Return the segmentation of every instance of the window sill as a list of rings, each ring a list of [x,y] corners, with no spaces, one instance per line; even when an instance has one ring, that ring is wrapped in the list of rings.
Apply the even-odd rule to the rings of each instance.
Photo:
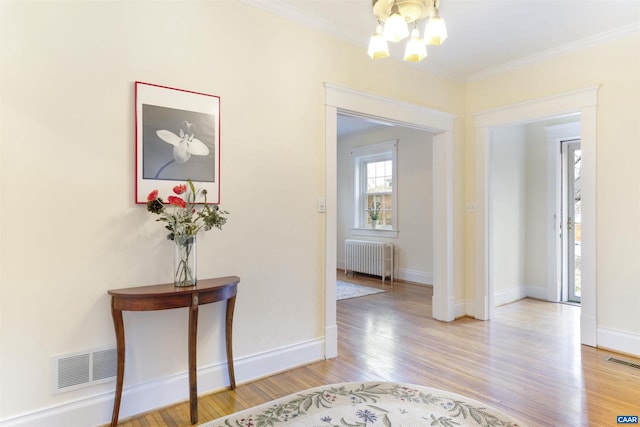
[[[354,236],[370,236],[392,238],[398,238],[398,230],[381,228],[371,229],[373,228],[350,228],[350,234]]]

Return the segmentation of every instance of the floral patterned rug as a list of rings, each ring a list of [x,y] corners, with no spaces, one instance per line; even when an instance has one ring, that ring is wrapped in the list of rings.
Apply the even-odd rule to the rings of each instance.
[[[202,425],[204,427],[255,427],[274,426],[329,427],[399,427],[432,426],[452,427],[457,426],[524,426],[524,424],[501,412],[481,402],[456,394],[432,388],[406,384],[382,382],[366,382],[364,383],[345,383],[324,386],[303,391]]]

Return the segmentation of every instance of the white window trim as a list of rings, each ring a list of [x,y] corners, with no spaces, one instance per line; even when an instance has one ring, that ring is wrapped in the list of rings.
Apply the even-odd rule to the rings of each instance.
[[[352,235],[363,236],[371,236],[397,238],[398,232],[397,225],[398,215],[397,196],[398,190],[397,169],[397,150],[398,140],[392,140],[385,142],[356,147],[351,150],[354,181],[353,189],[354,193],[353,227],[350,230]],[[365,178],[365,172],[361,166],[365,162],[389,159],[389,153],[393,164],[392,173],[393,190],[392,195],[392,213],[393,223],[391,227],[381,227],[373,229],[369,226],[365,226],[366,222],[365,210],[363,205],[362,190],[362,183]]]

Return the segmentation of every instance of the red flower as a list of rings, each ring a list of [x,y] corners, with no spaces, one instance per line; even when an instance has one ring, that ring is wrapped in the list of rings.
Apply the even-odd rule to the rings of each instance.
[[[150,193],[149,194],[147,200],[150,201],[156,200],[158,197],[158,189],[154,190]]]
[[[173,187],[173,191],[174,193],[179,195],[184,193],[185,191],[186,193],[187,188],[185,184],[184,184]]]
[[[168,196],[168,203],[182,208],[186,208],[186,203],[182,198],[173,196]]]

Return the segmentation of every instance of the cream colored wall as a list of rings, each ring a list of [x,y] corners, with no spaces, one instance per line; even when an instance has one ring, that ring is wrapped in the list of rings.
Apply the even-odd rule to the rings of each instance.
[[[221,96],[222,207],[232,212],[225,228],[203,234],[199,241],[199,277],[237,274],[242,278],[235,315],[234,346],[239,380],[251,378],[245,366],[259,355],[324,339],[324,216],[316,212],[316,199],[324,193],[324,81],[462,116],[465,90],[462,84],[427,75],[398,61],[372,62],[361,49],[236,1],[198,2],[1,2],[1,69],[0,267],[1,357],[0,420],[90,398],[104,392],[104,408],[90,415],[107,418],[113,383],[55,395],[49,394],[49,357],[115,343],[106,290],[169,281],[173,253],[160,225],[140,206],[133,204],[134,147],[133,90],[137,80]],[[186,371],[186,310],[124,314],[128,345],[125,387],[150,385]],[[223,308],[212,304],[201,308],[198,366],[213,366],[224,361],[219,332]],[[162,404],[148,388],[146,398],[129,395],[127,406],[133,412]],[[456,163],[462,159],[462,121],[456,124]],[[307,362],[309,358],[279,360],[279,370]],[[457,265],[456,296],[463,296],[461,265]],[[200,393],[223,386],[224,382],[200,383]],[[458,209],[462,202],[462,181],[455,185]],[[458,221],[456,242],[462,251],[462,232]]]
[[[467,84],[466,122],[465,193],[467,199],[472,200],[475,194],[474,113],[599,85],[597,116],[597,212],[597,274],[596,281],[598,333],[612,331],[632,344],[626,348],[637,348],[636,354],[640,354],[640,312],[636,309],[640,301],[640,262],[640,223],[628,218],[640,209],[640,201],[636,196],[640,190],[640,149],[637,143],[640,138],[640,127],[637,122],[640,114],[640,34],[636,34],[591,47],[582,51],[559,57]],[[470,238],[465,244],[465,265],[467,271],[473,272],[475,246]],[[475,236],[474,218],[469,214],[465,219],[465,236]],[[467,295],[473,295],[473,273],[465,275]]]
[[[1,105],[0,172],[0,420],[85,399],[104,393],[108,401],[113,384],[54,395],[49,394],[49,357],[55,354],[81,351],[114,343],[107,289],[169,281],[172,251],[155,219],[133,201],[134,140],[133,117],[133,82],[138,80],[219,95],[222,101],[222,206],[232,214],[224,230],[205,233],[200,240],[198,273],[202,276],[237,274],[242,278],[236,312],[234,347],[236,358],[245,361],[259,354],[323,338],[324,331],[324,216],[316,212],[316,198],[324,193],[324,81],[456,114],[454,205],[456,300],[472,299],[475,255],[473,214],[464,214],[464,202],[473,200],[475,189],[473,113],[598,85],[597,200],[597,290],[598,326],[636,338],[640,333],[640,263],[640,225],[628,217],[639,210],[640,141],[640,34],[464,85],[429,75],[398,61],[371,62],[362,49],[236,1],[198,2],[59,2],[0,2],[0,101]],[[185,372],[186,313],[179,311],[126,314],[128,351],[126,385],[142,385]],[[221,306],[205,306],[201,311],[198,362],[207,367],[225,360],[220,347]],[[307,360],[281,360],[281,370]],[[242,364],[236,368],[239,377],[250,377]],[[133,408],[155,403],[138,401]]]
[[[395,278],[432,285],[433,264],[433,207],[432,134],[410,128],[393,126],[378,128],[374,130],[344,136],[338,140],[338,219],[337,258],[339,266],[344,267],[344,240],[348,238],[371,240],[388,241],[394,244]],[[365,237],[354,235],[350,230],[353,226],[353,159],[350,153],[353,147],[383,142],[398,140],[397,163],[398,181],[397,185],[398,197],[398,238]]]

